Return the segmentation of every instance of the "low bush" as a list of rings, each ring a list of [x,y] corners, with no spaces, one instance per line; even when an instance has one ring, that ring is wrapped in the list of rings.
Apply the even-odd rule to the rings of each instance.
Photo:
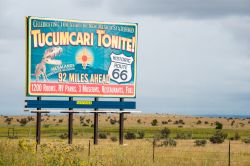
[[[140,124],[142,123],[140,118],[139,120],[138,118],[137,123]]]
[[[165,139],[167,140],[162,141],[161,147],[162,146],[176,146],[177,144],[177,143],[174,139],[170,138]]]
[[[191,139],[192,137],[192,133],[186,133],[188,134],[184,133],[177,133],[176,138],[177,139]]]
[[[58,136],[62,139],[67,139],[68,138],[68,134],[66,133],[64,133]]]
[[[199,139],[201,140],[195,140],[194,142],[196,147],[197,146],[205,146],[207,144],[207,140],[203,139]]]
[[[5,119],[5,121],[9,126],[11,123],[12,119],[13,120],[12,116],[10,119],[9,117]]]
[[[202,122],[203,121],[199,120],[195,123],[197,124],[201,124]]]
[[[168,124],[168,121],[162,121],[162,123],[163,125]]]
[[[161,130],[161,137],[164,138],[168,138],[171,132],[170,129],[169,129],[165,127],[165,128]]]
[[[136,134],[132,132],[128,132],[125,134],[125,138],[128,139],[136,139]]]
[[[243,139],[242,141],[247,144],[250,144],[250,137]]]
[[[223,128],[223,124],[217,121],[218,122],[215,122],[216,127],[214,128],[217,129],[222,129]]]
[[[211,137],[210,138],[210,142],[215,144],[219,144],[224,142],[224,141],[227,136],[228,135],[224,133],[220,130],[217,130],[215,134]]]
[[[28,119],[24,118],[22,118],[19,122],[21,126],[24,126],[29,122]]]
[[[102,139],[107,139],[107,134],[105,133],[99,133],[99,138]]]
[[[110,119],[110,124],[113,125],[117,122],[116,119]]]
[[[138,139],[143,139],[145,135],[145,132],[143,131],[138,131]]]
[[[82,126],[90,126],[86,123],[82,123]]]
[[[157,119],[153,119],[155,120],[152,120],[151,124],[152,126],[156,126],[158,122]]]
[[[112,142],[116,142],[118,140],[116,136],[113,136],[110,138]]]

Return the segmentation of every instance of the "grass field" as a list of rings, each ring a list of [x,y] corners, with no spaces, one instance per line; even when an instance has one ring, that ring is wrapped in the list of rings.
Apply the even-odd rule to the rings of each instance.
[[[118,145],[118,141],[115,142],[110,140],[111,137],[118,137],[118,116],[114,115],[100,115],[99,120],[99,132],[106,133],[108,139],[99,139],[99,145],[93,145],[92,136],[93,138],[93,116],[89,115],[81,116],[74,116],[74,136],[73,145],[67,145],[67,140],[61,137],[67,130],[67,116],[51,116],[47,115],[42,117],[42,136],[41,145],[38,146],[36,152],[35,135],[35,117],[13,116],[0,116],[0,165],[167,165],[171,166],[180,165],[188,166],[192,165],[196,166],[200,166],[204,165],[209,166],[219,166],[228,165],[228,148],[229,138],[234,137],[237,132],[241,139],[231,141],[231,165],[240,166],[250,166],[250,145],[243,142],[240,140],[250,137],[250,119],[214,118],[207,118],[186,116],[164,115],[155,114],[153,115],[126,115],[125,126],[125,133],[129,131],[136,133],[139,131],[144,131],[145,135],[144,139],[124,140],[124,145]],[[178,134],[190,135],[188,138],[176,139],[177,143],[176,147],[162,146],[155,146],[155,158],[153,162],[153,140],[165,126],[171,130],[170,138],[176,138]],[[228,134],[227,139],[221,144],[213,144],[209,142],[203,147],[198,147],[193,143],[197,139],[209,139],[215,132],[215,122],[219,122],[223,124],[223,132]],[[150,123],[156,118],[158,122],[155,127]],[[14,130],[14,135],[16,139],[9,139],[13,137],[13,128]]]

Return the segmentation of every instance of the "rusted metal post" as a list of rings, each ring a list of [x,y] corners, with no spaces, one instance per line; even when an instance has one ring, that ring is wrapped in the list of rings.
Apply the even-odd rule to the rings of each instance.
[[[90,147],[91,149],[90,143],[90,139],[89,141],[88,152],[88,156],[90,156]]]
[[[37,112],[36,128],[36,144],[39,145],[40,144],[41,130],[41,112]],[[37,100],[40,101],[41,99],[40,95],[38,98],[37,96]],[[37,110],[41,110],[41,108],[37,108]]]
[[[94,144],[97,145],[98,143],[98,113],[94,113]],[[98,101],[100,99],[96,97],[95,100],[96,101]],[[98,111],[98,108],[93,109],[96,111]]]
[[[73,113],[69,113],[68,122],[68,144],[72,144],[73,136]],[[73,101],[73,97],[69,97],[69,101]],[[69,108],[69,110],[73,110],[73,108]]]
[[[124,113],[120,113],[119,116],[119,144],[122,145],[123,145],[124,130]],[[120,102],[124,102],[124,98],[120,98]],[[120,109],[120,111],[123,111],[123,109]]]
[[[153,143],[153,162],[155,162],[155,148],[156,140],[154,138]]]

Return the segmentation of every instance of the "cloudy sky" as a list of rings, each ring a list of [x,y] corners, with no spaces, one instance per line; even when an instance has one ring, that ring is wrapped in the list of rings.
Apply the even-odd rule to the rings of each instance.
[[[36,16],[86,20],[121,22],[135,22],[139,24],[138,65],[137,108],[145,113],[156,112],[178,114],[235,114],[250,115],[250,0],[208,0],[204,1],[196,0],[129,0],[125,1],[111,0],[49,0],[38,1],[0,0],[0,55],[1,59],[0,76],[0,114],[23,114],[25,92],[25,16]]]

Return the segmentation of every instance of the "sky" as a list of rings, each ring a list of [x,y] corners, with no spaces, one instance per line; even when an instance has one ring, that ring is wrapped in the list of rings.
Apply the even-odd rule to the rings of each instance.
[[[83,20],[122,22],[129,22],[138,23],[138,46],[137,79],[137,109],[145,113],[160,113],[193,115],[210,114],[227,114],[250,115],[250,0],[208,0],[204,1],[196,0],[129,0],[125,1],[111,0],[46,0],[40,1],[30,0],[0,0],[0,56],[1,60],[0,75],[0,114],[24,114],[25,86],[25,16],[35,16]]]

